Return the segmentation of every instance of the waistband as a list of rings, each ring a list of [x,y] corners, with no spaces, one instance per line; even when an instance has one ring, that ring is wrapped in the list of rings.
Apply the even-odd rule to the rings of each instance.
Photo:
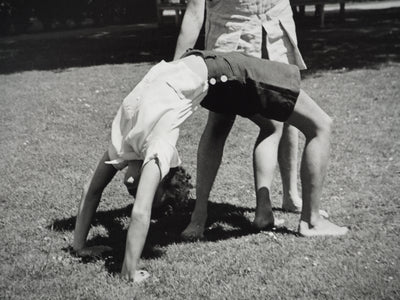
[[[210,84],[214,85],[219,82],[225,82],[234,79],[238,79],[238,74],[235,74],[232,67],[229,62],[229,56],[238,55],[238,53],[223,53],[225,52],[216,53],[216,51],[210,50],[206,50],[188,49],[182,56],[182,58],[191,55],[197,55],[203,58],[208,70],[208,79]]]

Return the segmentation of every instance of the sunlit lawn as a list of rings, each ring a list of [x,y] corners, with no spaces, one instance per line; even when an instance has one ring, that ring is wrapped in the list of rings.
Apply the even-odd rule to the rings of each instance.
[[[294,235],[299,215],[284,214],[277,208],[276,215],[287,219],[285,230],[254,234],[248,226],[254,215],[254,196],[252,184],[251,152],[256,135],[255,127],[243,118],[237,121],[226,146],[224,162],[211,197],[210,222],[205,241],[193,243],[180,243],[179,234],[189,219],[189,211],[153,222],[142,266],[153,275],[146,283],[132,287],[115,276],[121,265],[130,201],[119,176],[107,190],[91,235],[92,244],[109,244],[115,250],[106,257],[88,263],[72,257],[66,249],[71,244],[73,219],[83,183],[101,153],[106,149],[111,121],[119,103],[150,66],[150,64],[128,64],[70,69],[57,73],[49,71],[33,71],[1,76],[1,232],[1,288],[2,298],[97,298],[110,299],[131,297],[161,299],[225,298],[236,299],[261,298],[399,298],[399,170],[400,112],[398,80],[400,69],[398,64],[387,64],[373,70],[366,69],[347,72],[323,72],[304,80],[304,87],[335,120],[332,148],[332,158],[323,198],[323,206],[337,223],[349,225],[352,231],[344,238],[302,238]],[[179,148],[185,166],[194,176],[196,147],[206,115],[202,110],[184,126]],[[278,179],[273,189],[274,204],[279,208],[281,196]]]

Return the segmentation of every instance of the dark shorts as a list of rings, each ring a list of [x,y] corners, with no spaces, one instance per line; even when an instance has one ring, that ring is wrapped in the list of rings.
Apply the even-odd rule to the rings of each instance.
[[[234,52],[227,52],[227,53],[212,51],[188,50],[183,56],[194,55],[198,55],[203,57],[208,68],[209,90],[207,95],[200,104],[205,108],[213,112],[222,113],[238,114],[244,117],[250,117],[256,114],[260,114],[267,118],[282,121],[286,121],[292,113],[300,91],[300,73],[297,66],[256,58],[242,53]]]

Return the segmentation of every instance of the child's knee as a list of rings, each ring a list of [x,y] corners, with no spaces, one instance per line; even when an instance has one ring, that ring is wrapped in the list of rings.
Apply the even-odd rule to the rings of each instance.
[[[332,130],[333,120],[329,115],[325,114],[323,118],[321,120],[318,125],[318,131],[322,134],[329,136],[330,136]]]
[[[313,126],[309,126],[306,130],[303,130],[303,134],[304,133],[307,140],[309,140],[318,137],[318,138],[329,139],[331,134],[332,126],[333,121],[332,118],[325,114],[324,116],[319,118],[314,124]]]
[[[329,138],[331,133],[333,121],[331,117],[324,112],[323,112],[316,116],[310,118],[305,122],[300,122],[301,126],[297,127],[305,135],[306,139],[311,139],[318,136],[319,137]]]
[[[278,140],[281,136],[283,131],[283,127],[284,123],[277,121],[269,119],[267,119],[259,115],[254,116],[249,119],[258,126],[260,131],[259,134],[259,138],[261,137],[265,138],[271,136],[275,136]]]

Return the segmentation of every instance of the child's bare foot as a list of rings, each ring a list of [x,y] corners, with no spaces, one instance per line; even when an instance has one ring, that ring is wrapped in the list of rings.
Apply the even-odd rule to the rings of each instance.
[[[337,225],[331,222],[326,219],[321,217],[313,225],[305,221],[300,221],[299,227],[298,232],[299,230],[300,235],[307,237],[318,236],[339,236],[344,235],[348,232],[348,228],[343,226],[343,227]]]
[[[181,238],[186,241],[190,241],[202,239],[204,238],[204,234],[205,226],[207,218],[207,213],[203,213],[197,214],[195,210],[192,215],[190,223],[186,228],[181,234]]]
[[[204,226],[191,222],[187,227],[181,234],[181,238],[184,240],[189,241],[203,239],[204,237]]]
[[[120,275],[122,279],[127,281],[130,282],[139,283],[149,278],[150,276],[150,275],[147,271],[143,270],[136,270],[133,276],[123,269],[123,270]]]
[[[283,225],[285,221],[284,219],[277,219],[273,218],[272,223],[271,220],[266,220],[259,218],[255,218],[252,224],[253,224],[253,227],[257,230],[269,230],[275,227],[279,227]]]
[[[275,219],[271,210],[270,209],[260,208],[256,207],[255,217],[253,223],[252,222],[253,226],[256,230],[268,230],[274,228],[272,227],[277,227],[281,226],[284,222],[284,220],[282,219]]]

